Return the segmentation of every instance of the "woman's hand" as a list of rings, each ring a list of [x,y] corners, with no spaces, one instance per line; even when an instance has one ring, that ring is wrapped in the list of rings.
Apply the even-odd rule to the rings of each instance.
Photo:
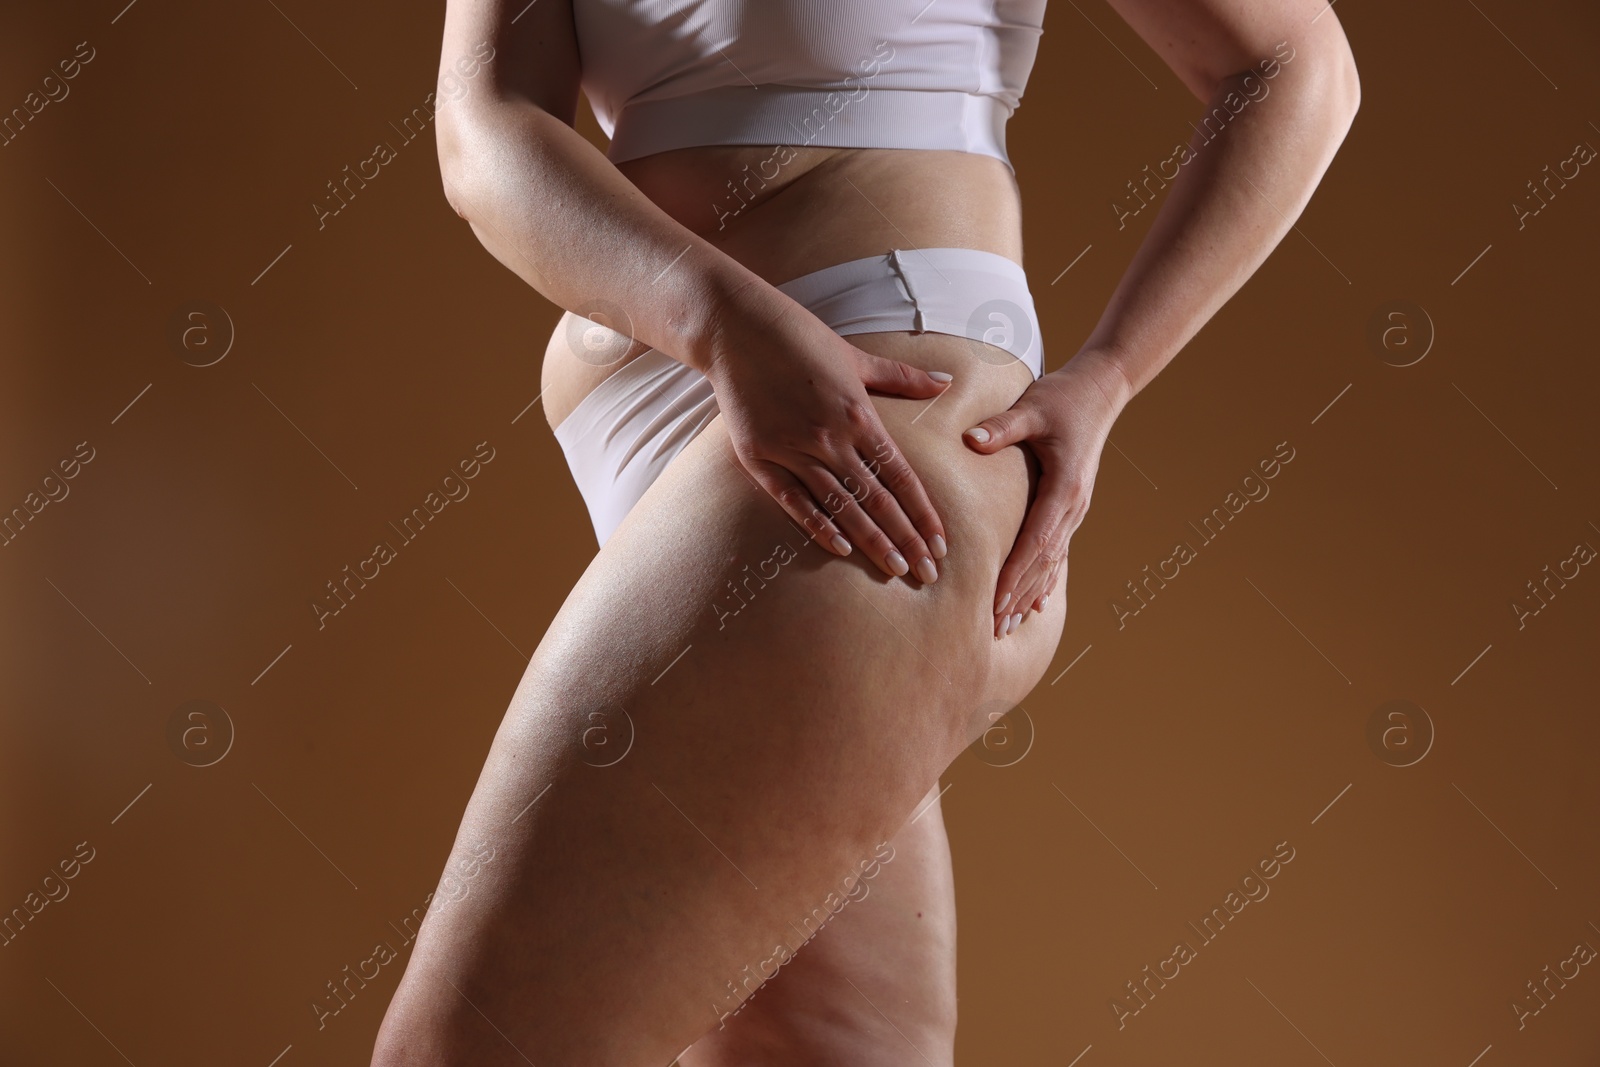
[[[948,385],[949,376],[871,354],[853,346],[813,316],[793,314],[763,328],[722,342],[707,372],[737,457],[747,471],[815,541],[842,557],[856,544],[889,576],[912,573],[925,584],[937,580],[935,561],[947,552],[943,525],[921,482],[883,426],[866,389],[918,399],[937,397]]]
[[[962,435],[969,447],[986,455],[1026,440],[1040,463],[1040,476],[1034,501],[1029,508],[1011,552],[999,572],[994,605],[995,637],[1000,638],[1015,630],[1030,610],[1042,611],[1067,563],[1068,543],[1087,512],[1103,446],[1113,423],[1131,395],[1127,381],[1109,359],[1085,350],[1064,366],[1036,380],[1008,410],[989,417]]]

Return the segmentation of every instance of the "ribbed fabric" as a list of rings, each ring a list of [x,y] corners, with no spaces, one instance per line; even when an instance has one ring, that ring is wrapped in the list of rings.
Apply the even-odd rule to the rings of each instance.
[[[776,286],[841,335],[917,330],[961,336],[984,343],[972,346],[974,356],[985,362],[1023,361],[1035,379],[1042,375],[1042,345],[1037,317],[1023,268],[1004,256],[965,247],[893,251],[828,267]],[[662,471],[719,412],[710,381],[700,372],[653,348],[618,369],[587,395],[554,431],[589,511],[599,544],[603,545]]]
[[[994,156],[1011,166],[1005,145],[1005,124],[1018,105],[1035,59],[1046,0],[572,0],[580,52],[583,90],[611,143],[607,156],[616,163],[676,148],[713,144],[950,149]]]

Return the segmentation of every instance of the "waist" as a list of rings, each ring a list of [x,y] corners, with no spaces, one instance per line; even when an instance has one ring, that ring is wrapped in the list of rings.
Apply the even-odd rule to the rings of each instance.
[[[759,178],[760,162],[770,156],[774,146],[702,146],[663,152],[617,164],[619,171],[663,211],[775,286],[825,268],[895,249],[960,247],[992,253],[1022,263],[1020,198],[1012,172],[993,157],[952,151],[801,147],[770,180]],[[641,342],[626,343],[568,311],[559,318],[547,342],[541,376],[543,407],[552,427],[559,424],[584,397],[619,368],[649,349]],[[609,353],[604,361],[578,356],[573,337],[590,337],[585,330],[599,330],[592,342]],[[931,334],[908,347],[954,345],[955,339],[930,340]],[[874,345],[888,344],[890,335],[872,335]]]
[[[770,145],[706,145],[672,150],[618,163],[618,169],[663,211],[773,285],[831,265],[897,248],[965,247],[994,253],[1022,263],[1020,195],[1011,169],[993,156],[956,151]]]

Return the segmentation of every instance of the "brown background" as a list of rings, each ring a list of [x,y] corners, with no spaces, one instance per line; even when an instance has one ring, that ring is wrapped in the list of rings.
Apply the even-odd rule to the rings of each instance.
[[[1520,1031],[1509,1003],[1581,941],[1600,948],[1595,706],[1600,577],[1588,566],[1520,630],[1510,603],[1582,541],[1600,548],[1593,325],[1600,176],[1589,166],[1519,232],[1510,202],[1582,140],[1600,146],[1593,5],[1436,1],[1337,7],[1361,67],[1363,110],[1297,230],[1118,423],[1072,561],[1069,620],[1054,668],[1007,728],[951,767],[945,801],[961,893],[962,1061],[1020,1064],[1592,1064],[1600,1061],[1600,965],[1588,966]],[[0,1058],[8,1064],[362,1064],[400,969],[396,961],[320,1031],[310,1004],[427,896],[524,659],[594,551],[591,527],[534,397],[554,308],[486,255],[442,198],[430,127],[320,231],[311,204],[431,91],[441,23],[439,4],[328,8],[295,0],[227,5],[113,0],[0,15],[0,109],[10,111],[85,39],[96,56],[0,155],[3,233],[0,509],[16,507],[84,440],[95,457],[0,555],[5,664],[0,912],[19,907],[80,841],[95,857],[0,954]],[[1054,368],[1090,329],[1153,212],[1118,233],[1108,204],[1145,165],[1166,157],[1199,106],[1107,6],[1054,3],[1011,146],[1028,205],[1027,259]],[[470,489],[319,632],[310,603],[483,440],[496,450]],[[1270,888],[1120,1031],[1109,1005],[1282,840],[1296,851]],[[1108,605],[1283,440],[1296,450],[1271,487],[1121,630]],[[1422,305],[1437,337],[1420,363],[1390,367],[1368,340],[1369,321],[1394,298]],[[195,298],[221,305],[237,333],[226,359],[196,369],[168,339],[172,317]],[[195,768],[178,753],[217,751],[228,731],[218,715],[177,749],[166,731],[176,708],[199,698],[223,707],[236,734],[224,760]],[[1368,718],[1396,698],[1421,707],[1390,746],[1368,744]],[[1413,311],[1392,361],[1421,350],[1427,327]]]

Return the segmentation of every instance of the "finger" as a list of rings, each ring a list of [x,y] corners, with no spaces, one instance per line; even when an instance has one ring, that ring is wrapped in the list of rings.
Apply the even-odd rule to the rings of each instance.
[[[952,376],[946,372],[926,370],[901,361],[878,356],[858,350],[857,362],[859,375],[864,387],[886,393],[920,399],[937,396],[947,388]]]
[[[1072,531],[1063,527],[1059,533],[1062,539],[1058,550],[1048,553],[1050,561],[1048,565],[1040,568],[1038,581],[1023,593],[1017,603],[1026,605],[1022,622],[1026,622],[1034,613],[1043,614],[1056,587],[1059,577],[1066,569]]]
[[[1037,609],[1037,603],[1044,590],[1050,571],[1054,568],[1059,548],[1052,545],[1051,550],[1041,553],[1034,565],[1019,584],[1019,593],[1014,599],[1011,609],[1014,615],[1020,615],[1012,629],[1014,630],[1028,621]]]
[[[922,540],[933,560],[943,559],[948,551],[942,521],[931,503],[921,482],[903,456],[899,456],[892,440],[880,428],[870,459],[858,446],[857,454],[862,456],[867,473],[888,488]],[[887,470],[886,463],[898,456],[902,462]]]
[[[1028,604],[1031,612],[1043,613],[1049,598],[1056,586],[1059,574],[1063,571],[1070,546],[1071,531],[1064,529],[1061,532],[1061,542],[1057,550],[1050,554],[1051,563],[1044,568],[1036,587],[1022,602]]]
[[[1017,586],[1017,593],[1004,611],[995,617],[1002,636],[1015,632],[1028,618],[1039,595],[1043,592],[1045,579],[1054,562],[1054,551],[1043,551],[1038,555],[1030,568],[1024,573]]]
[[[880,500],[863,501],[864,508],[889,538],[898,545],[919,579],[927,584],[937,580],[938,570],[934,560],[943,558],[947,551],[943,525],[920,479],[887,434],[883,433],[874,447],[872,457],[862,468],[861,476],[872,478],[885,490]]]
[[[842,557],[851,553],[852,545],[818,501],[809,487],[784,468],[768,461],[755,461],[756,468],[751,473],[792,519],[817,543],[829,551]]]
[[[1022,579],[1035,564],[1039,556],[1059,543],[1055,538],[1056,532],[1066,520],[1077,495],[1064,477],[1057,473],[1049,453],[1041,455],[1041,475],[1035,500],[1030,507],[1010,553],[997,578],[994,613],[998,615],[1008,610],[1016,613],[1017,595],[1022,592]]]
[[[858,486],[866,484],[870,490],[866,496],[856,495],[863,509],[895,545],[909,565],[909,573],[926,585],[938,581],[939,571],[935,559],[943,555],[941,534],[934,534],[942,548],[936,555],[933,542],[923,536],[917,527],[915,507],[905,498],[922,488],[913,475],[911,484],[895,482],[893,469],[877,461],[867,464],[858,464],[858,468],[844,479],[845,488],[854,494]],[[872,483],[877,483],[879,497],[873,500],[870,491]],[[933,515],[930,523],[940,529],[937,516]]]
[[[1038,599],[1046,590],[1045,582],[1051,569],[1055,566],[1059,551],[1059,536],[1051,536],[1046,542],[1034,546],[1031,560],[1018,576],[1011,587],[1012,594],[1004,609],[997,613],[1002,622],[1008,614],[1012,619],[1009,629],[1014,632],[1034,609]]]
[[[1028,402],[1025,396],[1011,408],[990,416],[963,432],[963,440],[972,448],[984,454],[992,454],[1000,449],[1019,442],[1034,435],[1039,426],[1034,406]]]
[[[1069,544],[1063,551],[1063,555],[1052,569],[1046,579],[1044,588],[1038,598],[1038,612],[1043,614],[1059,588],[1063,614],[1068,610],[1066,597],[1065,578],[1068,568],[1067,554],[1071,548]]]
[[[861,500],[884,495],[887,491],[874,482],[869,486],[863,483],[861,474],[846,474],[843,480],[821,461],[811,461],[803,468],[797,468],[796,473],[809,492],[849,542],[856,546],[888,576],[899,577],[909,572],[911,566],[900,550],[862,507]],[[845,488],[846,480],[855,491]]]
[[[836,457],[832,462],[841,472],[831,476],[836,487],[822,502],[850,538],[891,577],[900,577],[910,573],[915,565],[928,556],[926,548],[894,501],[890,491],[869,473],[852,450],[849,457]]]
[[[1027,569],[1018,577],[1013,594],[1005,601],[1004,609],[996,612],[993,621],[998,636],[1003,638],[1016,630],[1025,619],[1030,603],[1027,596],[1039,583],[1048,564],[1042,554],[1034,557]]]
[[[1063,564],[1065,553],[1062,558],[1052,565],[1046,574],[1037,595],[1032,603],[1033,610],[1042,613],[1046,609],[1048,601],[1055,589]]]

